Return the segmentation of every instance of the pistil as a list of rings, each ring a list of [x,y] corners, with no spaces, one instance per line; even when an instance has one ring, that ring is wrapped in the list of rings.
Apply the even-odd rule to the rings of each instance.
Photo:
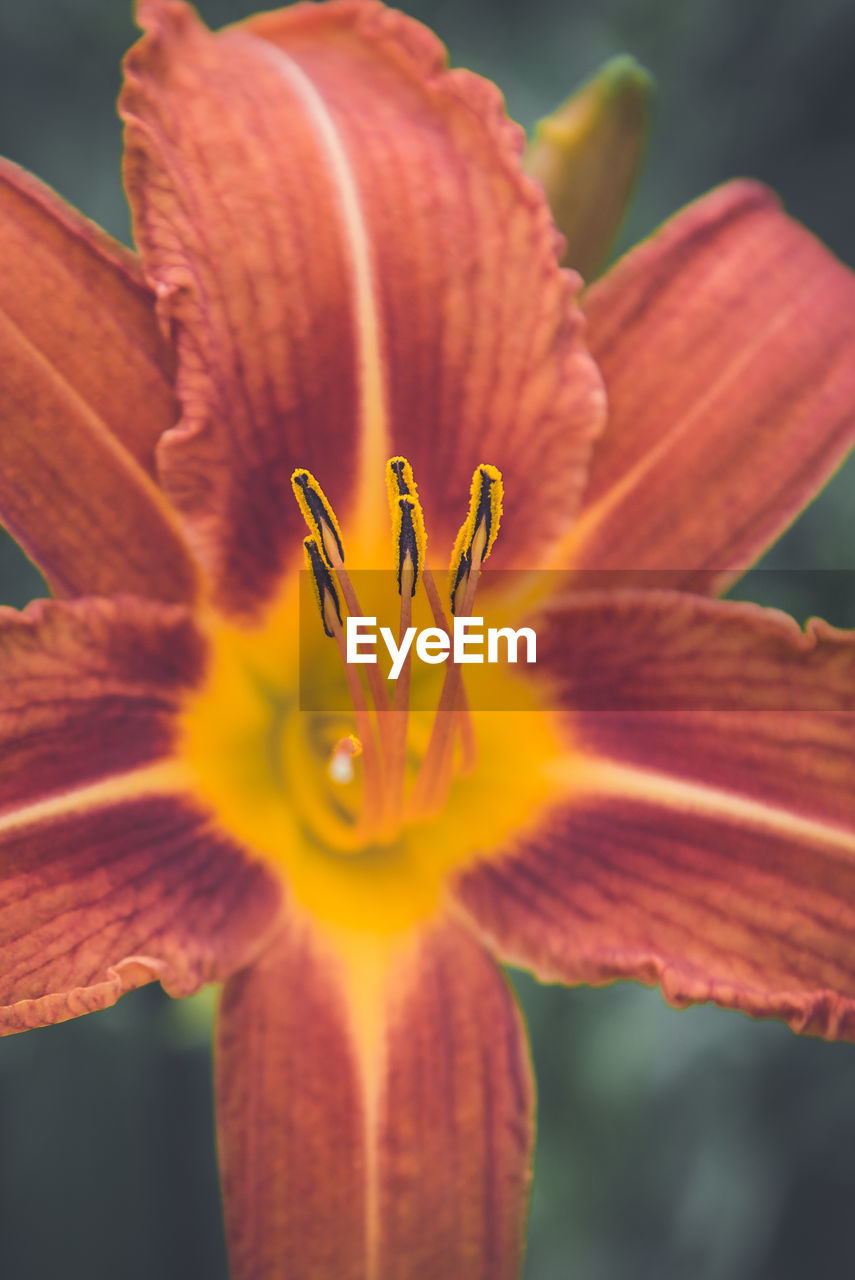
[[[348,784],[353,781],[355,774],[353,760],[362,754],[362,745],[357,737],[351,734],[339,739],[336,743],[331,754],[327,770],[329,776],[331,780],[341,785]]]

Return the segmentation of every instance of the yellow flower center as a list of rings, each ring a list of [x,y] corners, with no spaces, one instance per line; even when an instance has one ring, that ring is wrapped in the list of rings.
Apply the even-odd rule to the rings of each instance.
[[[295,472],[294,491],[312,533],[307,542],[308,573],[291,575],[261,623],[251,628],[211,617],[207,627],[212,652],[204,685],[188,702],[182,718],[180,753],[195,790],[225,829],[283,876],[289,895],[318,921],[336,931],[393,935],[438,911],[449,874],[503,846],[532,824],[550,798],[547,764],[561,751],[554,721],[540,706],[534,686],[504,664],[466,667],[466,689],[459,665],[427,666],[406,659],[396,681],[388,680],[382,662],[358,668],[346,662],[342,615],[371,616],[400,638],[409,626],[449,626],[438,589],[425,565],[425,527],[410,467],[403,458],[390,460],[387,477],[398,561],[395,572],[346,574],[341,530],[319,486],[307,472]],[[469,514],[454,547],[448,599],[457,615],[470,614],[480,569],[496,538],[501,511],[501,478],[494,467],[480,467],[474,476]]]

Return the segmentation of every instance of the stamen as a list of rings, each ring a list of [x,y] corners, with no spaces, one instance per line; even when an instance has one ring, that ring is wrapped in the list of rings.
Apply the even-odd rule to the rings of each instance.
[[[301,511],[311,532],[303,544],[325,633],[337,641],[356,721],[356,733],[337,740],[327,763],[328,778],[344,786],[355,780],[354,759],[364,755],[360,814],[351,832],[356,847],[368,840],[393,838],[403,819],[425,817],[441,808],[455,772],[455,744],[460,734],[463,772],[472,771],[478,754],[461,669],[453,662],[446,666],[441,693],[429,740],[411,793],[404,802],[407,768],[407,750],[412,654],[408,651],[396,680],[391,704],[378,664],[369,664],[363,673],[371,696],[367,698],[360,674],[347,662],[342,603],[351,616],[364,616],[344,564],[344,544],[336,516],[321,488],[310,472],[300,468],[292,474],[292,486]],[[426,560],[427,541],[424,518],[410,462],[397,456],[387,462],[386,483],[394,534],[400,604],[399,645],[412,630],[413,601],[419,585],[424,584],[436,625],[449,632],[447,614]],[[466,616],[471,612],[482,565],[496,543],[502,512],[502,474],[491,464],[480,464],[472,478],[468,515],[455,541],[450,570],[451,615]]]
[[[395,456],[387,462],[386,478],[397,556],[397,583],[399,595],[404,595],[402,582],[405,564],[409,555],[411,577],[410,594],[414,596],[424,567],[427,541],[424,518],[411,464],[403,456]]]
[[[311,473],[304,469],[296,469],[291,478],[292,488],[303,517],[323,551],[327,563],[331,568],[345,560],[341,532],[336,516],[321,487]]]
[[[501,474],[496,467],[489,464],[481,464],[474,473],[471,486],[469,512],[456,538],[450,566],[449,589],[452,614],[456,615],[466,593],[472,573],[477,572],[490,553],[498,535],[502,511],[503,485]],[[468,610],[462,609],[463,616]]]
[[[335,585],[315,539],[308,536],[304,541],[307,564],[312,575],[325,633],[337,642],[354,711],[359,740],[364,753],[364,780],[363,801],[359,824],[359,833],[365,841],[375,835],[379,822],[382,818],[383,781],[381,758],[365,695],[357,673],[347,661],[346,648],[340,605]]]
[[[340,527],[334,512],[318,482],[306,469],[297,469],[292,475],[292,488],[304,519],[314,534],[316,542],[322,547],[326,563],[335,570],[339,586],[350,616],[364,616],[349,576],[344,566],[344,550]],[[366,676],[374,705],[377,711],[384,711],[389,709],[389,699],[378,667],[367,667]]]
[[[342,625],[342,613],[338,592],[328,568],[322,557],[316,539],[310,536],[304,539],[303,543],[308,570],[312,575],[316,598],[325,634],[332,639],[336,634],[332,614],[333,610],[340,632]]]
[[[387,490],[392,511],[399,496],[407,496],[418,497],[413,470],[408,460],[402,456],[396,456],[388,460],[386,474]]]
[[[457,718],[460,730],[463,753],[462,772],[464,776],[471,774],[477,765],[478,753],[477,743],[466,691],[465,685],[461,680],[459,689]],[[436,627],[450,635],[451,629],[432,571],[428,568],[423,574],[423,583]]]
[[[424,569],[427,540],[423,514],[411,465],[405,458],[399,456],[389,460],[386,472],[387,489],[393,526],[397,563],[397,588],[401,601],[398,642],[401,643],[411,624],[413,599]],[[408,652],[396,683],[393,698],[393,711],[387,747],[389,809],[393,822],[398,821],[403,808],[403,796],[406,772],[408,719],[412,654]]]
[[[411,497],[399,497],[395,509],[395,539],[398,560],[397,581],[398,593],[402,596],[408,593],[411,598],[415,595],[423,570],[426,544],[426,536],[422,511],[419,503]]]
[[[502,510],[503,483],[501,473],[491,464],[481,464],[474,473],[471,487],[469,512],[455,542],[450,571],[450,600],[452,614],[456,615],[461,605],[461,616],[469,616],[472,607],[481,567],[492,549],[498,534]],[[448,663],[431,735],[413,793],[412,801],[417,811],[429,815],[441,806],[451,781],[454,761],[455,727],[462,724],[461,713],[466,706],[462,674],[458,664]],[[472,744],[467,745],[464,735],[464,767],[471,763]]]

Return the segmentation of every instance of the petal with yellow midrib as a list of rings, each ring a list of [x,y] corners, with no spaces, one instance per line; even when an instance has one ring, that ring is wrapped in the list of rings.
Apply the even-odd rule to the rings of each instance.
[[[440,921],[391,946],[353,935],[339,946],[295,914],[262,960],[227,983],[222,1002],[217,1050],[217,1103],[227,1234],[235,1280],[435,1280],[516,1280],[520,1265],[533,1131],[531,1074],[519,1013],[506,981],[480,946],[457,925]]]
[[[815,622],[805,632],[779,612],[666,592],[616,591],[578,595],[541,621],[539,658],[568,727],[568,752],[551,769],[557,792],[538,832],[509,842],[504,851],[461,875],[457,893],[485,937],[507,961],[529,968],[546,980],[598,983],[622,977],[658,984],[675,1005],[708,1000],[758,1016],[785,1018],[795,1029],[834,1038],[855,1038],[855,635]]]
[[[591,349],[603,373],[609,396],[609,425],[595,449],[585,501],[564,549],[564,564],[582,571],[605,570],[628,583],[720,593],[779,536],[840,465],[855,441],[855,276],[804,228],[782,212],[773,194],[758,184],[739,180],[719,188],[685,208],[624,257],[584,295]]]
[[[204,668],[205,648],[185,610],[127,598],[120,601],[91,600],[33,605],[22,616],[5,609],[0,616],[0,654],[4,677],[0,690],[0,1034],[58,1021],[113,1003],[125,990],[156,978],[174,995],[187,995],[204,983],[226,977],[258,951],[278,910],[279,890],[272,877],[234,841],[213,829],[210,813],[191,796],[173,754],[178,706]]]
[[[147,0],[138,9],[146,34],[128,56],[121,108],[126,124],[126,180],[143,261],[176,338],[183,419],[163,440],[158,453],[166,488],[188,522],[194,545],[217,583],[217,603],[229,611],[253,615],[274,596],[284,570],[298,562],[303,531],[289,483],[296,466],[315,475],[339,517],[352,566],[371,568],[394,564],[383,471],[390,455],[410,458],[424,503],[429,555],[445,568],[475,468],[486,460],[506,476],[506,537],[496,551],[497,564],[539,563],[551,539],[566,530],[581,496],[591,441],[602,425],[604,405],[599,374],[583,347],[583,321],[573,298],[579,279],[557,268],[558,239],[540,188],[519,169],[522,134],[508,121],[496,88],[465,71],[447,71],[443,46],[420,24],[371,0],[297,6],[211,33],[183,3]]]

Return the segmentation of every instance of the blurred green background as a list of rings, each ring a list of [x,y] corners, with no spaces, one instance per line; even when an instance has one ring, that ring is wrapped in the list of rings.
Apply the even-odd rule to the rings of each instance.
[[[521,975],[516,982],[532,1028],[541,1115],[526,1280],[837,1280],[852,1273],[851,1215],[855,1196],[855,1047],[797,1039],[784,1028],[705,1008],[675,1013],[655,993],[627,985],[597,991],[542,988]],[[528,127],[611,54],[630,51],[655,74],[659,89],[648,163],[622,242],[638,239],[682,203],[731,175],[759,176],[848,263],[855,264],[855,9],[846,0],[528,0],[417,0],[402,7],[436,27],[454,59],[499,81],[514,116]],[[208,1032],[212,999],[174,1004],[149,987],[102,1014],[0,1042],[0,1275],[5,1280],[180,1280],[225,1278],[212,1135]],[[0,151],[32,169],[116,235],[127,239],[128,222],[118,177],[120,134],[114,111],[119,58],[135,34],[125,0],[33,0],[4,6],[0,18]],[[821,571],[855,568],[855,469],[848,467],[766,561],[769,572],[743,580],[738,594],[854,625],[855,609],[844,576]],[[8,542],[0,544],[0,598],[19,606],[39,590],[38,577]],[[239,0],[205,0],[200,9],[212,25],[239,18],[255,8]]]

